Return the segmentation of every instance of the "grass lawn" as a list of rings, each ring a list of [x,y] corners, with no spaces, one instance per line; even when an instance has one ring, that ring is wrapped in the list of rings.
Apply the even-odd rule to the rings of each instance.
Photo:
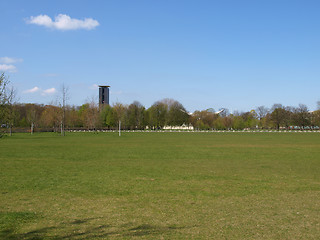
[[[0,239],[254,239],[320,239],[320,133],[123,133],[121,137],[114,133],[69,133],[64,137],[51,133],[37,133],[32,136],[25,134],[16,134],[12,137],[0,138]]]

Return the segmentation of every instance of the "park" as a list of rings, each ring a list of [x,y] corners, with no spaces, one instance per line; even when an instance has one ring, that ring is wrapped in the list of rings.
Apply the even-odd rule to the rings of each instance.
[[[249,240],[264,239],[320,239],[320,80],[319,15],[320,1],[240,1],[236,0],[224,1],[207,0],[195,1],[113,1],[94,1],[74,0],[37,1],[5,0],[1,2],[0,73],[0,240],[26,240],[179,239]]]
[[[63,137],[57,133],[36,133],[32,135],[18,132],[11,137],[2,138],[0,146],[1,185],[0,194],[0,238],[5,239],[318,239],[320,235],[319,215],[320,181],[320,142],[319,133],[315,132],[260,133],[232,132],[221,133],[215,132],[123,132],[120,138],[116,132],[98,133],[68,133]]]

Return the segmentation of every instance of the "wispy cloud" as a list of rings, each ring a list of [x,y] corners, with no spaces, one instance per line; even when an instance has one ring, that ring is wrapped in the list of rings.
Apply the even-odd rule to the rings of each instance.
[[[31,93],[40,93],[42,96],[51,95],[57,92],[58,91],[54,88],[44,89],[46,90],[44,90],[36,86],[30,89],[28,89],[22,92],[26,94]]]
[[[16,63],[24,61],[22,60],[24,59],[16,58],[4,57],[0,57],[0,71],[9,72],[17,72],[17,69],[15,65],[12,64],[15,63]]]
[[[33,24],[43,26],[49,28],[60,30],[75,30],[80,29],[91,30],[99,26],[99,22],[98,21],[91,18],[84,18],[83,20],[79,19],[72,18],[69,16],[65,14],[60,14],[55,17],[54,21],[47,15],[32,16],[26,20],[26,23],[31,24]]]
[[[11,64],[19,62],[21,62],[24,60],[20,58],[1,57],[0,58],[0,63],[7,64]]]
[[[17,70],[17,68],[13,65],[9,64],[11,65],[7,64],[0,64],[0,71],[9,72],[16,72]]]
[[[52,94],[56,93],[56,89],[54,88],[50,88],[42,91],[44,92],[41,94],[47,95],[48,94]]]
[[[33,93],[37,92],[41,90],[39,87],[35,86],[34,88],[23,91],[23,93]]]
[[[91,90],[95,90],[99,88],[100,87],[96,84],[94,84],[89,87]]]

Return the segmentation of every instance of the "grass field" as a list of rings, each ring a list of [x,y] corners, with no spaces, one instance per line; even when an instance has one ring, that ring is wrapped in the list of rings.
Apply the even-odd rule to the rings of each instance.
[[[119,138],[116,133],[70,133],[65,137],[47,133],[39,133],[32,136],[25,134],[18,134],[0,140],[0,238],[5,239],[320,239],[320,134],[316,133],[125,133]]]

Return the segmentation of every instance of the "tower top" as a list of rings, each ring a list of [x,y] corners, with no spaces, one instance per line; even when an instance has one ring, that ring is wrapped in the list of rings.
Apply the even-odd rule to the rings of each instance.
[[[99,85],[99,105],[102,104],[108,104],[109,106],[109,87],[111,86],[103,85]]]

